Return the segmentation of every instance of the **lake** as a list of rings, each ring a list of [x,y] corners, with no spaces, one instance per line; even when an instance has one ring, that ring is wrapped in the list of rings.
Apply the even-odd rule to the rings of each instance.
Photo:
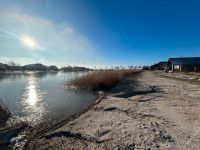
[[[42,72],[28,72],[22,73],[0,73],[0,97],[1,97],[13,116],[22,120],[27,121],[31,123],[36,124],[47,119],[57,120],[70,115],[70,114],[77,113],[88,107],[90,105],[95,101],[95,95],[90,92],[86,90],[80,90],[69,88],[64,88],[63,86],[65,82],[82,75],[84,73],[78,72],[54,72],[50,73],[50,72],[46,73]]]

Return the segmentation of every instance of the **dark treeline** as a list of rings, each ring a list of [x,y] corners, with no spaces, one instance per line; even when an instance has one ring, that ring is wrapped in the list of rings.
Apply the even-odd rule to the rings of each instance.
[[[32,64],[25,65],[23,66],[14,64],[16,63],[12,63],[6,64],[0,63],[0,71],[60,71],[58,70],[65,71],[86,71],[91,70],[91,69],[83,67],[79,67],[75,66],[74,67],[70,66],[62,67],[63,68],[58,68],[58,67],[54,65],[48,66],[46,66],[40,63]]]

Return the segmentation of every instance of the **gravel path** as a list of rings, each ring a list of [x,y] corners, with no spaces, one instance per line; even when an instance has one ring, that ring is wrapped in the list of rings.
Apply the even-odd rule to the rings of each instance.
[[[46,133],[43,137],[33,140],[31,142],[28,147],[30,149],[105,149],[183,149],[200,149],[200,85],[185,82],[161,77],[156,75],[152,72],[144,72],[139,75],[128,78],[108,93],[104,99],[90,110],[78,118],[51,132]]]

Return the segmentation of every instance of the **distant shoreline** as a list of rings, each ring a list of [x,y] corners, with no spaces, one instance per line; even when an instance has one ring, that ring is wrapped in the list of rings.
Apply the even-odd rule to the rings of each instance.
[[[92,69],[84,67],[74,66],[70,66],[70,65],[62,67],[63,68],[58,68],[58,67],[54,65],[46,66],[42,64],[38,63],[34,64],[30,64],[22,66],[17,65],[13,64],[11,65],[0,63],[0,72],[7,72],[20,71],[24,72],[22,71],[38,71],[47,72],[45,71],[49,72],[54,71],[54,72],[61,71],[87,71],[92,70]]]

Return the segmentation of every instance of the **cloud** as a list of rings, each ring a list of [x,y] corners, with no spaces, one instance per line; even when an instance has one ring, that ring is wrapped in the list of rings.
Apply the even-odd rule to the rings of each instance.
[[[90,61],[98,57],[95,52],[95,49],[88,39],[88,38],[81,34],[77,32],[70,26],[62,22],[62,27],[61,25],[44,18],[36,17],[31,16],[20,13],[21,14],[5,13],[0,13],[0,44],[0,54],[1,60],[7,58],[15,58],[16,61],[20,61],[17,63],[25,64],[33,61],[37,62],[39,60],[43,60],[43,62],[53,62],[56,64],[61,64],[61,62],[68,64],[82,64],[86,60]],[[30,51],[22,45],[20,38],[24,35],[26,35],[34,38],[37,42],[40,47],[36,47],[38,51]]]

